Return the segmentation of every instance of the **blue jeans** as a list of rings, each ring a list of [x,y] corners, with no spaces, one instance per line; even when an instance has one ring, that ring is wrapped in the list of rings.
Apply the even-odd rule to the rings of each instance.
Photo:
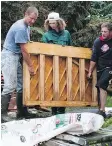
[[[4,79],[4,87],[2,93],[2,95],[9,94],[16,90],[17,92],[22,93],[23,87],[23,78],[22,65],[20,63],[20,56],[21,58],[20,54],[16,54],[8,50],[4,49],[3,48],[1,55],[1,68]]]

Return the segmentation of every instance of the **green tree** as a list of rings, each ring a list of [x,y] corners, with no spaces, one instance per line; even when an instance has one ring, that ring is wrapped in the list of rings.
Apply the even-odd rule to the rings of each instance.
[[[36,6],[39,10],[39,18],[36,25],[35,26],[39,25],[37,26],[43,27],[44,21],[46,19],[49,12],[54,11],[59,12],[62,17],[64,18],[67,23],[67,28],[71,33],[74,32],[75,32],[84,27],[85,23],[85,19],[88,15],[89,14],[88,11],[90,7],[90,2],[54,2],[53,1],[49,2],[42,2],[44,1],[38,2],[37,1],[31,2],[20,2],[22,1],[16,2],[11,2],[5,1],[1,3],[2,25],[2,38],[4,38],[9,28],[16,20],[21,18],[22,16],[23,18],[23,13],[27,7],[32,5]],[[36,29],[33,30],[36,32]]]
[[[95,1],[91,2],[89,12],[90,13],[89,18],[90,22],[89,20],[87,24],[86,22],[86,26],[81,29],[77,32],[72,34],[73,44],[75,46],[89,47],[91,48],[93,44],[93,42],[96,38],[97,37],[100,35],[100,27],[103,22],[112,22],[112,2],[106,1],[105,2],[97,1],[93,2]],[[88,21],[88,16],[87,19]]]
[[[37,7],[39,11],[39,15],[38,20],[35,25],[31,28],[32,32],[33,32],[31,38],[34,41],[40,41],[41,37],[44,32],[44,21],[47,17],[49,13],[49,12],[54,11],[58,12],[62,18],[66,21],[67,25],[67,29],[70,31],[72,38],[73,44],[74,46],[91,47],[95,38],[99,36],[101,22],[110,21],[112,22],[112,2],[108,1],[58,1],[48,1],[50,2],[42,1],[2,1],[1,4],[1,27],[2,25],[1,34],[2,39],[3,41],[5,37],[8,30],[13,23],[17,20],[22,18],[25,11],[27,7],[32,6],[33,6]]]

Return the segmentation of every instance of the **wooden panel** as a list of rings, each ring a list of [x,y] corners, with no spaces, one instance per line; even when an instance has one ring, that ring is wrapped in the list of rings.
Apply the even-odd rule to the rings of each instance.
[[[49,100],[47,101],[52,100],[53,96],[53,58],[50,56],[45,56],[45,100]]]
[[[68,107],[66,106],[70,107],[74,107],[75,105],[75,107],[88,106],[96,106],[97,104],[97,102],[88,102],[84,101],[86,102],[80,101],[73,101],[75,102],[71,101],[43,101],[45,102],[41,101],[28,101],[27,100],[26,105],[37,105],[46,106],[50,106],[57,107],[55,106],[59,107],[63,106],[64,107]]]
[[[28,101],[30,98],[30,74],[28,68],[28,67],[25,62],[24,60],[23,62],[23,69],[24,67],[23,72],[23,77],[24,75],[23,82],[23,92],[24,90],[23,95],[24,98],[23,99],[23,103],[25,106],[27,100]]]
[[[72,100],[72,58],[69,58],[68,56],[67,61],[67,100]]]
[[[23,88],[24,98],[24,104],[30,106],[34,105],[49,106],[65,107],[70,106],[70,107],[75,106],[97,106],[97,91],[95,87],[96,81],[96,72],[94,69],[92,81],[88,81],[87,77],[89,65],[89,59],[91,52],[91,50],[87,48],[66,47],[58,46],[60,45],[36,43],[30,43],[32,44],[27,44],[26,46],[30,53],[31,59],[32,60],[35,71],[36,74],[34,76],[30,76],[27,65],[24,63],[23,68],[24,66],[24,82]]]
[[[66,68],[66,58],[62,57],[62,59],[60,56],[59,61],[59,100],[61,100],[62,101],[67,99],[67,81]]]
[[[88,48],[79,47],[65,46],[51,44],[47,44],[43,43],[34,42],[32,43],[25,44],[27,45],[25,46],[29,53],[34,54],[43,54],[50,55],[61,56],[65,57],[63,56],[67,57],[65,56],[70,57],[81,58],[90,59],[91,55],[91,50]]]
[[[44,73],[45,69],[44,71],[45,67],[45,56],[44,55],[40,55],[40,70],[39,83],[39,100],[44,100],[44,81],[45,83],[44,76],[45,78]]]
[[[54,66],[53,71],[53,83],[54,87],[53,85],[54,96],[53,99],[55,100],[59,100],[59,56],[54,56],[53,59],[53,66],[54,64],[53,68]]]
[[[74,58],[73,57],[72,64],[72,92],[73,100],[78,101],[80,99],[79,90],[79,60],[78,60]]]
[[[96,101],[97,99],[97,89],[95,88],[97,77],[96,72],[96,68],[95,68],[92,75],[93,80],[92,81],[92,101]]]
[[[85,98],[85,60],[84,59],[80,59],[79,62],[79,74],[80,88],[80,101],[83,101]]]
[[[39,99],[39,93],[38,95],[39,91],[39,57],[36,55],[35,55],[31,56],[31,57],[34,69],[36,74],[35,75],[30,77],[30,96],[32,100],[36,100]]]
[[[89,60],[85,60],[85,101],[89,101],[88,102],[92,101],[92,81],[88,80],[87,76],[89,67],[89,63],[90,61]]]

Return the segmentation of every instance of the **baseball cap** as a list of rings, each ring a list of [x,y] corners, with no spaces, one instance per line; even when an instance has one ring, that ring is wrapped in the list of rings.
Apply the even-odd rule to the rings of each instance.
[[[60,19],[59,14],[60,13],[52,12],[48,15],[48,18],[46,19],[51,20],[59,20]]]

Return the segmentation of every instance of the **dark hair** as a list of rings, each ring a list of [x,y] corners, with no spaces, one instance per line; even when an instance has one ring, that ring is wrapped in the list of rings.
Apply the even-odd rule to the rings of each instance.
[[[106,22],[102,24],[101,27],[101,28],[105,27],[108,28],[109,31],[112,31],[112,23],[108,22]]]
[[[25,13],[29,14],[28,15],[32,13],[36,13],[34,14],[38,15],[38,11],[36,7],[30,6],[32,7],[28,7]]]

